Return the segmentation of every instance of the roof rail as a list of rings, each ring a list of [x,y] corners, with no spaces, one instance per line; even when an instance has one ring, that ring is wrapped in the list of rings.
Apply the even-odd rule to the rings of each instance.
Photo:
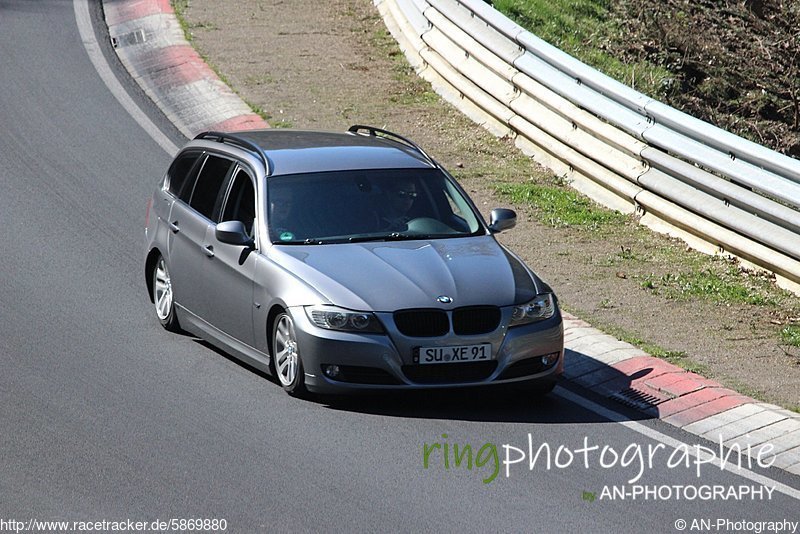
[[[422,155],[434,166],[438,168],[439,166],[421,147],[409,139],[400,135],[387,130],[371,126],[363,125],[352,125],[348,130],[348,132],[359,134],[359,132],[365,130],[372,136],[380,136],[399,141],[417,151]]]
[[[222,143],[226,143],[255,152],[263,164],[267,175],[270,171],[268,162],[261,147],[255,143],[246,139],[233,134],[216,131],[209,131],[198,134],[194,139],[197,140],[215,140]]]

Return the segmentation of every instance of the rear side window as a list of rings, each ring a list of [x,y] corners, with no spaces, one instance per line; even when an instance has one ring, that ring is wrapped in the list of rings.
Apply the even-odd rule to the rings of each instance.
[[[233,161],[220,157],[208,155],[199,174],[189,202],[190,206],[203,215],[214,222],[218,222],[218,217],[221,201],[220,192],[233,165]]]
[[[169,168],[167,175],[167,181],[166,185],[169,192],[180,199],[182,190],[188,189],[188,194],[183,195],[187,198],[190,193],[194,181],[194,177],[197,171],[196,164],[201,156],[201,152],[195,151],[190,151],[179,155]]]

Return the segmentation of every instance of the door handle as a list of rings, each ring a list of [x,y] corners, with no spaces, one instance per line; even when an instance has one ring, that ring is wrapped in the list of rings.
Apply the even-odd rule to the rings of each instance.
[[[176,233],[180,231],[179,225],[177,220],[173,222],[167,222],[168,226],[173,233]]]
[[[213,258],[215,254],[212,245],[206,245],[204,246],[203,247],[203,251],[209,258]]]

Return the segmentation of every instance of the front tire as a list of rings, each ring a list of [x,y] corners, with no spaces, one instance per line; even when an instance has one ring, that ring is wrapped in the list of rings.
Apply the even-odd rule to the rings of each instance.
[[[180,332],[181,330],[175,311],[174,300],[170,274],[163,257],[159,255],[152,274],[152,298],[157,318],[163,327],[167,330],[173,332]]]
[[[273,324],[272,347],[272,352],[275,374],[282,388],[292,396],[303,396],[306,392],[304,378],[304,370],[300,353],[298,349],[297,339],[292,318],[288,313],[282,312],[275,319]]]

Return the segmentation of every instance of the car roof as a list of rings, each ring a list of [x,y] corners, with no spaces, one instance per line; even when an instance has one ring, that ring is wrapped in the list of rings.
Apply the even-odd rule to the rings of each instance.
[[[260,149],[269,164],[268,176],[321,172],[349,170],[415,168],[433,168],[437,165],[417,147],[382,136],[361,134],[352,132],[332,132],[286,129],[265,129],[235,132],[225,134],[209,133],[205,140],[225,141],[227,136],[234,146],[251,150]],[[245,147],[234,141],[246,141]]]

